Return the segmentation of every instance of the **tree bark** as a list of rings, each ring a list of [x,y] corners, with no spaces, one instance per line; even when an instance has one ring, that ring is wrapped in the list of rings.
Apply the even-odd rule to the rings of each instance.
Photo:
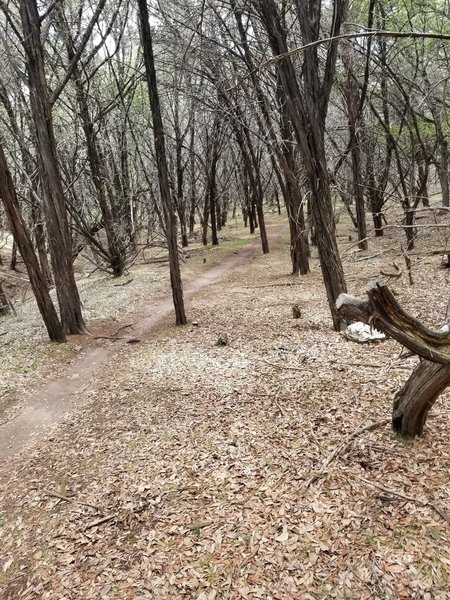
[[[343,322],[336,310],[335,303],[339,294],[346,291],[345,278],[337,244],[324,138],[325,130],[325,122],[331,86],[333,82],[336,58],[336,44],[331,44],[327,55],[326,66],[322,79],[320,78],[321,68],[317,47],[310,47],[305,50],[303,68],[303,86],[301,91],[294,66],[289,56],[277,62],[276,65],[285,96],[286,108],[289,112],[296,139],[301,152],[310,188],[313,225],[316,231],[320,263],[334,328],[339,331]],[[253,0],[268,34],[271,47],[274,55],[288,53],[287,36],[278,7],[274,0]],[[307,44],[318,40],[320,33],[320,0],[297,1],[296,6],[303,37],[303,43]],[[333,36],[339,34],[345,0],[334,0]]]
[[[3,202],[11,231],[17,244],[29,276],[31,286],[50,339],[57,342],[66,342],[65,334],[48,291],[46,279],[40,268],[38,259],[35,253],[31,239],[21,215],[18,206],[18,202],[12,178],[6,162],[6,158],[0,140],[0,196]]]
[[[3,280],[0,279],[0,316],[2,316],[7,315],[10,311],[11,310],[5,293],[2,286],[3,286]]]
[[[139,20],[149,98],[152,113],[155,153],[157,161],[159,184],[164,217],[165,232],[168,246],[171,287],[177,325],[182,325],[187,323],[185,311],[178,252],[177,235],[177,226],[173,200],[170,188],[168,167],[166,153],[164,127],[162,119],[154,59],[152,40],[147,4],[146,0],[138,0]]]
[[[40,36],[40,22],[36,0],[20,0],[20,11],[24,36],[23,44],[25,49],[30,92],[31,108],[35,129],[38,154],[38,164],[41,182],[44,191],[45,207],[49,245],[56,289],[60,311],[62,326],[67,334],[77,334],[86,332],[71,258],[72,252],[64,194],[59,169],[47,83],[45,77],[43,51]]]
[[[450,345],[449,322],[439,330],[432,329],[422,323],[402,309],[390,291],[385,285],[378,283],[367,290],[369,301],[365,302],[343,293],[337,301],[337,310],[348,318],[368,323],[392,337],[421,358],[420,362],[411,374],[408,380],[394,398],[392,418],[392,428],[404,437],[413,437],[422,435],[428,413],[441,393],[450,385]]]
[[[439,396],[450,384],[450,366],[423,360],[417,365],[404,385],[395,396],[392,419],[392,428],[403,437],[408,438],[422,435],[425,423],[430,410]]]
[[[364,188],[362,174],[361,145],[362,147],[361,132],[362,128],[361,126],[359,113],[360,95],[354,77],[352,69],[353,55],[353,50],[350,43],[346,45],[346,50],[343,54],[344,64],[347,71],[347,77],[345,91],[345,95],[347,107],[348,124],[350,141],[349,141],[351,157],[353,182],[353,195],[355,199],[357,227],[359,247],[362,250],[368,250],[367,230],[365,208]]]

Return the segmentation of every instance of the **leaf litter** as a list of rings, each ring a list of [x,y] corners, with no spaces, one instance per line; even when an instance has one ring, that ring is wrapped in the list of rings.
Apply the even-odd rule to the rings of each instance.
[[[443,599],[450,598],[450,506],[448,426],[448,392],[435,405],[423,438],[405,443],[391,432],[388,421],[393,395],[408,375],[416,359],[396,360],[401,348],[392,340],[370,347],[356,345],[331,330],[317,261],[313,259],[313,272],[291,287],[292,278],[284,274],[288,258],[283,238],[268,256],[258,256],[188,301],[188,313],[199,325],[176,329],[167,323],[141,344],[123,346],[85,392],[88,402],[38,443],[0,467],[0,595],[6,599],[198,599]],[[394,286],[402,303],[434,325],[444,316],[448,274],[418,259],[413,262],[416,286],[396,280]],[[383,265],[383,254],[373,260],[345,264],[349,275],[364,281]],[[291,319],[291,304],[299,301],[303,317]],[[426,234],[421,242],[424,249],[440,242]],[[226,332],[229,344],[218,348],[214,342]],[[394,244],[393,235],[379,244]]]

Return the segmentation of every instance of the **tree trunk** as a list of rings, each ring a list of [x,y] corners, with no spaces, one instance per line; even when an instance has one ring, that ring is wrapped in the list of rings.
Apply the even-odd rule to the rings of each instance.
[[[59,170],[47,84],[45,77],[43,53],[40,36],[40,22],[36,0],[20,0],[20,11],[24,36],[23,44],[25,48],[30,91],[31,109],[34,123],[38,154],[38,164],[41,182],[44,191],[45,209],[50,251],[62,325],[66,333],[73,334],[84,333],[85,329],[80,300],[73,270],[71,240],[67,218],[65,199]]]
[[[181,325],[187,322],[185,311],[178,252],[177,235],[177,226],[173,200],[170,188],[165,143],[165,137],[158,92],[151,34],[147,4],[146,0],[138,0],[141,41],[143,49],[147,84],[152,115],[155,152],[157,162],[159,183],[165,223],[165,232],[168,246],[169,256],[170,278],[177,325]]]
[[[407,381],[394,398],[392,422],[393,429],[403,437],[408,438],[422,435],[428,413],[441,393],[450,385],[450,365],[444,365],[422,360],[413,371]]]
[[[204,204],[202,222],[202,242],[205,247],[208,243],[208,226],[209,222],[210,202],[209,193],[207,188],[204,195]]]
[[[366,251],[368,247],[364,191],[362,172],[361,147],[362,146],[361,131],[362,130],[359,113],[359,107],[361,99],[354,77],[352,69],[354,51],[350,41],[344,45],[344,49],[342,53],[343,61],[347,72],[347,76],[345,90],[345,97],[347,106],[347,110],[349,134],[349,143],[351,156],[353,183],[353,195],[355,199],[356,214],[359,248]]]
[[[413,209],[409,208],[405,208],[405,215],[404,219],[405,227],[405,232],[407,243],[407,251],[410,251],[414,249],[416,235],[417,233],[415,226],[414,228],[415,220],[415,214]]]
[[[383,222],[382,213],[380,212],[373,212],[372,215],[374,225],[375,235],[377,237],[382,237],[384,232],[383,227]]]
[[[195,211],[197,207],[197,201],[196,184],[197,176],[195,166],[195,113],[192,119],[189,148],[190,188],[190,196],[189,219],[189,234],[192,235],[194,231],[195,223]]]
[[[31,286],[40,312],[44,321],[49,337],[53,341],[62,342],[66,341],[65,334],[49,294],[45,277],[40,268],[31,239],[18,208],[18,201],[10,172],[7,166],[6,160],[1,142],[0,143],[0,196],[3,202],[11,231],[17,244],[29,276]]]
[[[392,337],[411,351],[421,357],[421,361],[412,372],[408,380],[399,392],[395,395],[392,418],[393,429],[404,437],[413,437],[422,435],[428,413],[438,397],[450,384],[450,346],[449,321],[440,330],[434,330],[424,325],[401,308],[393,295],[385,285],[376,282],[368,291],[369,302],[364,302],[346,294],[340,296],[337,303],[337,309],[348,318],[368,323]]]
[[[41,208],[36,198],[31,198],[32,206],[31,210],[33,223],[35,234],[35,239],[36,247],[42,272],[49,286],[53,284],[52,274],[51,271],[47,256],[47,252],[46,235]]]
[[[215,152],[213,152],[212,164],[209,176],[208,187],[209,205],[209,209],[211,221],[211,226],[212,246],[220,244],[218,240],[217,215],[217,195],[216,172],[216,168],[217,162]]]
[[[0,316],[2,316],[7,315],[10,311],[10,307],[5,293],[2,286],[4,281],[0,279]]]
[[[335,308],[335,303],[340,293],[345,292],[346,288],[344,273],[337,244],[324,138],[326,117],[331,86],[333,81],[336,58],[336,44],[330,44],[325,70],[321,81],[320,76],[322,71],[316,46],[309,47],[305,50],[303,68],[303,87],[301,92],[297,77],[297,73],[289,56],[275,63],[284,93],[286,105],[295,134],[296,140],[301,152],[310,188],[313,224],[316,231],[320,263],[330,309],[335,330],[340,330],[342,322]],[[273,54],[278,56],[288,52],[287,35],[278,7],[274,0],[253,0],[259,11],[261,19],[267,31]],[[320,33],[320,0],[310,0],[306,2],[296,2],[304,45],[318,40]],[[336,7],[332,33],[338,35],[343,14],[343,7]]]
[[[15,238],[13,241],[11,258],[10,265],[10,270],[14,270],[15,271],[17,267],[17,243]]]
[[[443,206],[449,207],[450,205],[449,175],[449,162],[448,143],[445,139],[442,141],[441,152],[441,158],[440,167],[438,171],[438,175],[439,175],[442,193],[442,202]]]

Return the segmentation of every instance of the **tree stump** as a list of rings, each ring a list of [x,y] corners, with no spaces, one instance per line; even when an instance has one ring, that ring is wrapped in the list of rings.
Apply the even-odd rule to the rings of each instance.
[[[293,317],[294,319],[298,319],[301,318],[301,310],[299,304],[294,304],[292,307],[292,311]]]
[[[10,305],[8,301],[5,293],[2,287],[3,282],[4,281],[0,280],[0,315],[5,315],[9,313],[10,311]]]
[[[395,339],[413,353],[419,356],[422,360],[412,372],[408,380],[395,396],[393,405],[392,428],[402,436],[408,438],[422,435],[425,423],[430,410],[439,396],[450,384],[450,318],[439,330],[431,329],[401,308],[394,296],[385,284],[376,282],[367,289],[368,301],[363,301],[347,294],[341,294],[336,303],[337,312],[346,318],[367,323]]]
[[[218,337],[217,343],[216,341],[216,346],[227,346],[228,344],[228,336],[225,332]]]

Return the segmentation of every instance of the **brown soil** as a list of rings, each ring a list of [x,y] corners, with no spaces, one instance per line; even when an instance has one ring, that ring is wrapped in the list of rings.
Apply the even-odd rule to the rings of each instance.
[[[140,337],[141,343],[97,341],[109,355],[70,402],[83,398],[57,426],[45,426],[38,441],[0,463],[0,598],[4,600],[243,600],[449,600],[450,583],[449,392],[445,393],[434,407],[423,438],[406,443],[393,434],[388,423],[394,395],[418,359],[399,359],[400,347],[392,339],[377,345],[356,345],[332,330],[318,262],[313,250],[311,274],[297,279],[289,275],[288,240],[282,234],[265,257],[250,249],[246,260],[234,254],[238,263],[186,299],[188,313],[199,325],[175,328],[167,314],[154,329],[120,330],[118,337]],[[422,231],[416,251],[411,256],[415,285],[409,286],[406,274],[390,283],[400,303],[430,325],[439,325],[446,312],[450,271],[439,268],[440,256],[431,253],[446,248],[443,229]],[[392,269],[392,259],[402,266],[402,230],[390,229],[383,240],[371,240],[369,252],[352,254],[349,232],[341,223],[341,241],[349,292],[363,296],[367,280]],[[302,317],[293,320],[291,306],[299,303]],[[227,346],[216,347],[217,338],[227,333]],[[113,333],[131,321],[125,319],[111,327]]]
[[[30,441],[34,442],[46,432],[49,426],[56,424],[64,417],[82,406],[85,397],[84,393],[93,381],[98,382],[102,375],[102,367],[107,362],[114,362],[116,353],[126,344],[136,343],[149,338],[159,324],[173,312],[172,298],[168,297],[151,307],[151,314],[143,315],[141,310],[137,315],[128,315],[126,321],[116,320],[106,326],[96,327],[90,339],[94,342],[75,336],[71,340],[82,343],[85,347],[79,358],[75,359],[66,371],[54,381],[43,386],[35,393],[27,398],[20,408],[20,412],[0,427],[0,456],[7,457],[25,447]],[[257,239],[209,269],[194,280],[185,285],[184,295],[186,300],[196,293],[217,281],[225,274],[254,255],[258,250],[260,243]],[[283,227],[279,225],[269,226],[269,241],[276,239]],[[111,342],[105,344],[102,340]]]

